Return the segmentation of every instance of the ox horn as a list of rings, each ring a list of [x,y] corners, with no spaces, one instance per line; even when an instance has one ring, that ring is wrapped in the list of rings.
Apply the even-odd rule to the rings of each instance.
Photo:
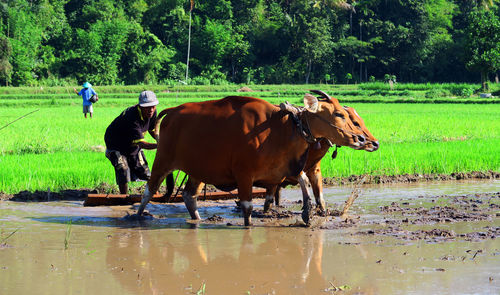
[[[324,92],[320,90],[310,90],[310,92],[320,95],[320,97],[327,99],[329,101],[331,101],[331,99],[329,95]]]

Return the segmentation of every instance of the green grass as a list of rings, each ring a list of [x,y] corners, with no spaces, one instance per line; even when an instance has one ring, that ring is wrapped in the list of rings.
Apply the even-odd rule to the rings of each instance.
[[[392,91],[387,83],[376,82],[356,85],[327,85],[323,84],[303,85],[248,85],[253,92],[236,92],[244,85],[178,85],[174,86],[164,85],[98,86],[94,87],[100,97],[99,105],[106,106],[118,106],[129,100],[133,101],[137,99],[138,93],[146,89],[154,91],[162,102],[166,102],[165,106],[170,106],[178,104],[184,100],[195,101],[210,99],[216,99],[230,95],[243,95],[259,97],[277,103],[286,100],[296,103],[300,102],[303,94],[310,89],[320,89],[347,103],[363,102],[368,103],[454,103],[487,104],[500,103],[499,97],[483,99],[472,92],[480,87],[476,84],[429,84],[397,83]],[[68,106],[81,104],[80,98],[73,93],[73,87],[0,87],[0,107],[20,107],[25,106],[39,107]],[[491,90],[495,93],[500,92],[500,84],[491,83]]]
[[[382,143],[378,151],[371,153],[344,148],[339,150],[337,158],[332,161],[330,151],[322,162],[322,172],[324,176],[345,176],[368,174],[375,175],[430,174],[434,173],[449,174],[456,172],[485,171],[489,170],[500,171],[500,138],[489,140],[470,140],[462,141],[403,143]]]
[[[342,103],[355,107],[372,133],[380,142],[380,149],[372,153],[344,148],[340,149],[336,160],[332,161],[329,154],[322,161],[323,175],[327,177],[368,174],[379,175],[391,175],[411,173],[443,173],[500,170],[500,104],[481,104],[361,103],[338,97]],[[5,89],[0,88],[0,128],[27,113],[38,110],[32,114],[0,130],[0,192],[16,193],[22,190],[46,190],[57,191],[65,189],[93,188],[104,182],[115,184],[113,168],[102,152],[95,151],[97,146],[104,146],[104,132],[109,123],[128,106],[136,104],[138,93],[103,93],[100,100],[94,107],[94,118],[84,120],[82,113],[81,101],[76,95],[72,98],[51,99],[50,96],[41,98],[5,98]],[[208,92],[206,87],[197,92],[159,93],[160,109],[190,101],[198,101],[221,98],[226,95],[235,94],[223,88],[216,92]],[[300,103],[305,89],[314,87],[301,85],[277,94],[279,86],[266,86],[273,92],[252,93],[273,103],[278,103],[287,100],[293,103]],[[145,151],[151,167],[155,155],[155,151]],[[345,88],[329,87],[349,91],[355,86],[351,85]]]

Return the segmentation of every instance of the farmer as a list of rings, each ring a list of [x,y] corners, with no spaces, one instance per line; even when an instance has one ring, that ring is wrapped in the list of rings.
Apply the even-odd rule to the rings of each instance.
[[[156,141],[154,131],[157,116],[156,105],[159,103],[155,94],[151,91],[144,91],[140,93],[138,104],[126,109],[116,118],[111,123],[106,130],[104,138],[106,146],[106,156],[111,162],[115,170],[115,177],[121,194],[128,194],[128,182],[135,181],[148,180],[151,174],[144,153],[142,149],[156,149],[157,143],[149,143],[145,141],[144,135],[147,130]]]
[[[95,95],[96,99],[97,97],[97,93],[92,89],[92,85],[88,82],[86,82],[82,84],[83,88],[82,88],[79,93],[74,87],[73,89],[76,94],[80,96],[82,96],[83,102],[83,113],[85,118],[87,118],[87,113],[89,113],[91,119],[93,115],[93,111],[92,102],[90,101],[91,97]]]

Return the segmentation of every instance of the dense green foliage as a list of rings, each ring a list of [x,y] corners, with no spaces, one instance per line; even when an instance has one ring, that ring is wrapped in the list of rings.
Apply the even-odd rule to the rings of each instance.
[[[162,0],[5,0],[0,3],[0,85],[64,85],[80,83],[87,80],[97,85],[128,84],[176,84],[182,81],[191,85],[236,83],[257,84],[306,83],[347,83],[383,80],[387,75],[393,80],[409,82],[479,82],[480,72],[484,80],[498,74],[500,38],[498,31],[499,11],[497,1],[451,0],[403,0],[399,1],[363,0],[356,1],[322,0],[307,1],[221,0],[195,1],[192,12],[190,1]],[[188,46],[190,46],[189,65],[187,69]],[[186,71],[190,78],[186,82]]]
[[[389,93],[387,100],[398,99],[391,94],[408,91],[428,102],[434,98],[425,98],[424,94],[433,89],[440,93],[465,85],[446,84],[438,85],[397,84],[400,90],[390,91],[384,83],[367,84],[346,86],[330,85],[327,92],[336,92],[341,103],[355,107],[372,133],[380,142],[380,149],[372,153],[345,148],[339,149],[337,159],[332,160],[329,153],[322,161],[323,174],[327,177],[343,177],[362,174],[383,175],[442,173],[500,170],[500,104],[498,99],[489,99],[489,105],[472,103],[480,98],[445,97],[446,101],[455,103],[364,103],[379,100],[369,95],[372,91],[383,91]],[[30,112],[37,111],[0,130],[3,139],[0,145],[0,192],[14,193],[24,190],[46,190],[57,191],[63,189],[92,188],[104,182],[114,184],[114,170],[102,151],[106,126],[125,108],[137,102],[138,93],[144,86],[104,86],[98,89],[101,98],[95,106],[93,119],[83,119],[81,98],[67,92],[63,87],[26,88],[0,87],[0,128]],[[223,86],[180,86],[167,90],[166,86],[154,85],[149,87],[158,93],[160,102],[159,109],[187,102],[221,98],[226,95],[236,95],[235,87]],[[303,96],[309,87],[305,85],[258,85],[251,95],[263,98],[275,104],[286,100],[301,105]],[[151,165],[156,151],[146,151],[147,157]],[[357,93],[353,100],[352,93]]]
[[[488,80],[488,73],[492,72],[500,68],[500,19],[490,11],[475,11],[470,16],[470,23],[468,29],[469,33],[468,38],[468,43],[467,47],[469,58],[467,65],[468,67],[481,73],[481,79],[483,91],[489,91]],[[496,38],[492,36],[499,36]]]

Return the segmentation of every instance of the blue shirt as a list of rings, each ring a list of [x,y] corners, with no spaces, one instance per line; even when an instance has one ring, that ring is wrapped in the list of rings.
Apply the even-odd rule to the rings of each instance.
[[[78,94],[78,95],[82,96],[83,102],[83,106],[89,106],[93,104],[89,101],[89,100],[92,95],[96,95],[97,93],[91,88],[82,88]]]

